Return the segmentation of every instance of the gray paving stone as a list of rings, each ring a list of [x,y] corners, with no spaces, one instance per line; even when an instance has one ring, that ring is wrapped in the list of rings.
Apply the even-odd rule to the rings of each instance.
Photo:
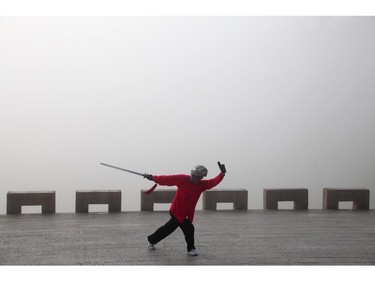
[[[331,210],[310,210],[304,211],[282,210],[275,211],[265,210],[255,210],[241,211],[223,210],[221,211],[197,211],[195,219],[196,243],[199,253],[198,257],[188,257],[182,232],[179,228],[171,235],[156,245],[157,249],[153,251],[147,250],[146,237],[170,218],[167,211],[147,212],[98,213],[78,214],[50,214],[0,215],[0,264],[5,265],[375,265],[375,211]]]

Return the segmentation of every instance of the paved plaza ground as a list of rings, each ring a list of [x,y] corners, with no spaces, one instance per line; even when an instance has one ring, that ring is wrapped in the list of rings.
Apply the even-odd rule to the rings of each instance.
[[[146,237],[169,219],[168,211],[142,212],[98,213],[80,214],[76,213],[5,215],[0,215],[0,265],[250,265],[375,265],[375,211],[329,210],[312,210],[304,211],[282,210],[275,211],[265,210],[231,211],[233,210],[209,211],[196,211],[195,221],[196,237],[196,246],[199,252],[197,257],[188,256],[182,231],[178,229],[170,236],[159,243],[154,251],[147,250]]]

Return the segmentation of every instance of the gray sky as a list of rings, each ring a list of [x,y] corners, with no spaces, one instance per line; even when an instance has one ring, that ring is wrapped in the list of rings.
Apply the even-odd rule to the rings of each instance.
[[[140,188],[150,188],[152,183],[139,177],[101,166],[99,161],[142,172],[157,174],[188,173],[195,164],[204,164],[208,169],[210,178],[219,172],[216,164],[218,160],[227,165],[228,175],[218,188],[245,188],[249,190],[249,209],[261,209],[263,188],[309,188],[309,208],[321,209],[323,187],[369,188],[371,196],[370,209],[375,207],[375,110],[375,17],[0,17],[0,170],[0,213],[6,213],[6,192],[29,190],[57,190],[57,212],[74,212],[75,189],[121,189],[123,193],[123,211],[140,210]]]

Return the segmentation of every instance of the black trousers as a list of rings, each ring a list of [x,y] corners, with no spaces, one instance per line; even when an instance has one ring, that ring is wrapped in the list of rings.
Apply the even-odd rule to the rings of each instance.
[[[180,227],[184,234],[187,245],[187,251],[189,251],[193,249],[195,249],[194,242],[194,233],[195,229],[192,223],[186,219],[180,224],[176,218],[170,213],[171,217],[171,219],[165,224],[156,230],[154,233],[147,237],[149,242],[154,245],[156,244],[168,236],[172,233],[178,228],[176,227]]]

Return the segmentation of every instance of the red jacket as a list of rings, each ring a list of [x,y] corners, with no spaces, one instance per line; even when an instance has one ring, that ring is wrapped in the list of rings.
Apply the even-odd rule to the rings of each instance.
[[[224,179],[224,175],[225,174],[221,173],[213,179],[207,180],[202,180],[198,183],[194,183],[190,181],[190,175],[169,175],[153,176],[153,181],[160,185],[171,186],[177,186],[177,191],[171,206],[170,211],[181,224],[186,218],[191,222],[193,222],[195,208],[201,194],[203,192],[214,187],[220,183]]]

